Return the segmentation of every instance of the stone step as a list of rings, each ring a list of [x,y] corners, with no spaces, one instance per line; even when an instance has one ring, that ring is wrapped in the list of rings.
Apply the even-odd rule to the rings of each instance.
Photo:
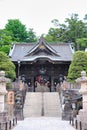
[[[45,93],[44,96],[44,115],[47,116],[52,116],[52,117],[54,116],[57,117],[55,116],[60,117],[61,115],[61,111],[59,110],[61,110],[60,106],[60,102],[58,93],[54,92],[56,93]],[[50,99],[50,100],[49,101],[49,99]]]
[[[51,92],[43,92],[45,93],[40,92],[34,93],[36,92],[27,92],[26,97],[25,103],[24,106],[24,115],[25,119],[27,117],[33,117],[31,116],[35,117],[33,116],[38,117],[43,115],[44,116],[52,117],[50,116],[54,117],[52,116],[56,117],[60,117],[61,115],[61,108],[60,104],[59,95],[57,92],[49,93]]]
[[[24,112],[23,110],[24,114],[24,117],[29,117],[36,116],[34,117],[41,116],[42,102],[42,94],[37,92],[38,93],[31,92],[27,92],[26,97],[25,103],[24,106]]]

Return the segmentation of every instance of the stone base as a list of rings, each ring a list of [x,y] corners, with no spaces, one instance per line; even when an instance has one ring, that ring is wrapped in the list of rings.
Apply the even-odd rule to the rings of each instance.
[[[8,115],[8,113],[6,112],[0,112],[0,122],[7,122],[9,118]]]
[[[69,112],[62,112],[62,120],[69,120],[73,118],[73,115],[71,111],[67,111]]]
[[[78,130],[81,129],[80,127],[82,127],[82,129],[83,130],[87,129],[87,121],[86,123],[87,119],[87,110],[82,109],[78,112],[80,113],[77,115],[78,129]],[[81,125],[82,126],[79,125],[80,123]]]
[[[0,130],[9,130],[9,125],[8,121],[9,121],[8,113],[4,111],[2,112],[0,112]]]
[[[83,121],[83,122],[87,120],[87,110],[82,109],[82,110],[79,111],[79,116],[81,121]]]

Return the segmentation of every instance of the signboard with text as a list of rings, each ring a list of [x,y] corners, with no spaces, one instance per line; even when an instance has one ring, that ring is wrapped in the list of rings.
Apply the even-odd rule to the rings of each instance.
[[[14,92],[13,91],[9,91],[8,94],[8,105],[13,105],[14,103]]]

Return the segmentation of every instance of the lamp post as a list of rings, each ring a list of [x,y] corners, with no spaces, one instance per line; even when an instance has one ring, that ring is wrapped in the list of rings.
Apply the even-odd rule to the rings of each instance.
[[[18,79],[19,81],[20,71],[20,60],[18,60]]]

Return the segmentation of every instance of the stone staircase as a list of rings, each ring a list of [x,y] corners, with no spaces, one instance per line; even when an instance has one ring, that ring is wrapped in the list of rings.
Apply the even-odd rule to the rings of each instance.
[[[38,117],[42,116],[51,117],[61,117],[61,107],[60,103],[59,96],[58,92],[52,92],[54,93],[48,92],[43,92],[45,93],[39,92],[34,93],[36,92],[27,92],[26,96],[26,100],[25,101],[23,113],[24,113],[24,118],[33,117]]]
[[[28,92],[27,91],[26,96],[23,112],[24,114],[24,118],[29,117],[35,116],[36,117],[41,116],[42,108],[42,93],[38,92],[36,93],[32,92]]]
[[[55,92],[51,93],[44,93],[44,116],[51,117],[61,117],[61,108],[59,96],[58,92]]]

